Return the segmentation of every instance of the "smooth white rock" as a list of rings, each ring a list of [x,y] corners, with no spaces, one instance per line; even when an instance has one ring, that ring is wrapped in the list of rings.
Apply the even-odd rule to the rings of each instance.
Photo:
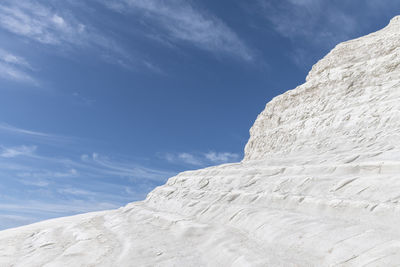
[[[247,266],[398,266],[400,262],[400,124],[400,17],[395,17],[386,28],[361,38],[339,44],[312,68],[304,84],[273,99],[258,117],[250,131],[251,135],[245,149],[245,156],[242,162],[181,173],[150,193],[145,201],[133,203],[117,210],[93,213],[51,220],[0,232],[0,266]]]

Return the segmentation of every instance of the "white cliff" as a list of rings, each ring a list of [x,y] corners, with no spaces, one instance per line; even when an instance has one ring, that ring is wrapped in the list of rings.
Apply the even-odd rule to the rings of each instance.
[[[117,210],[86,214],[52,220],[0,232],[0,266],[280,266],[398,266],[400,262],[400,145],[400,17],[395,17],[385,29],[361,38],[340,44],[312,68],[304,84],[273,99],[259,116],[250,131],[250,139],[245,149],[245,156],[242,162],[181,173],[150,193],[145,201],[133,203]]]

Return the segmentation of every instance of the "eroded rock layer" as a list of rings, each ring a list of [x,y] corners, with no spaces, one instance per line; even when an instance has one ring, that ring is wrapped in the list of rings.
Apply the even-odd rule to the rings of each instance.
[[[400,262],[400,203],[400,18],[396,16],[386,28],[361,38],[340,44],[313,67],[304,84],[273,99],[259,116],[250,131],[251,137],[245,149],[245,158],[241,162],[181,173],[150,193],[145,201],[130,204],[117,210],[58,219],[0,232],[0,266],[397,266]]]

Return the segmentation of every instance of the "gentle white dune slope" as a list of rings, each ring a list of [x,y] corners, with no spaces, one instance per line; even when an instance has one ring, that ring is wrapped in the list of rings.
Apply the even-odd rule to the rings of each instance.
[[[250,131],[251,137],[245,149],[245,157],[242,162],[185,172],[169,179],[166,185],[157,188],[142,202],[133,203],[117,210],[94,213],[52,220],[0,232],[0,266],[223,266],[400,266],[400,20],[397,16],[386,28],[370,35],[340,44],[312,68],[306,83],[273,99],[259,116]]]

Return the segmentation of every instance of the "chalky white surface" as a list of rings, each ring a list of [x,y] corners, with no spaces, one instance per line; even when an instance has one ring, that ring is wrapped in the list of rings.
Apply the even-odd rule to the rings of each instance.
[[[0,232],[0,266],[236,266],[399,266],[400,260],[400,20],[397,16],[382,30],[364,37],[340,44],[313,67],[304,84],[273,99],[259,116],[250,131],[251,137],[245,149],[245,159],[241,162],[181,173],[150,193],[145,201],[133,203],[117,210],[86,214],[52,220]]]

